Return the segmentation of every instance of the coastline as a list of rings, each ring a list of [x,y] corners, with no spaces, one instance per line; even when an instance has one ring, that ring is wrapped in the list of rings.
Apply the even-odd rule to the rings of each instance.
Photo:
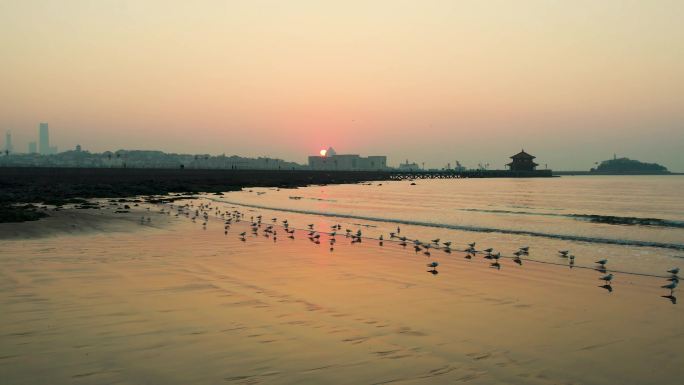
[[[248,187],[263,187],[294,188],[318,184],[333,184],[358,183],[370,180],[386,180],[386,175],[381,173],[358,171],[311,171],[295,170],[291,171],[265,170],[146,169],[104,168],[92,169],[70,168],[42,168],[0,167],[0,223],[34,218],[29,209],[23,209],[24,205],[32,203],[60,206],[71,203],[75,200],[98,198],[127,198],[137,196],[165,195],[171,193],[191,193],[202,192],[219,194]]]
[[[27,240],[52,237],[73,236],[79,236],[91,234],[104,233],[135,232],[163,229],[171,223],[166,215],[162,215],[157,212],[149,210],[144,207],[132,207],[123,211],[124,202],[114,206],[104,205],[97,208],[90,208],[84,209],[72,207],[68,207],[57,210],[51,209],[45,209],[38,211],[48,213],[45,217],[35,221],[13,222],[0,223],[0,241]],[[152,219],[148,222],[141,224],[141,216]]]
[[[0,167],[0,223],[36,220],[49,214],[43,210],[41,215],[26,204],[43,204],[61,206],[77,200],[96,198],[126,198],[134,196],[149,196],[176,193],[180,194],[209,193],[219,194],[251,187],[295,188],[313,185],[361,183],[365,182],[412,178],[457,177],[458,173],[438,172],[360,171],[298,170],[270,170],[184,169],[106,168],[69,168],[25,167]],[[514,172],[489,170],[468,172],[469,177],[485,178],[494,177],[551,177],[551,170],[542,170],[538,172]]]

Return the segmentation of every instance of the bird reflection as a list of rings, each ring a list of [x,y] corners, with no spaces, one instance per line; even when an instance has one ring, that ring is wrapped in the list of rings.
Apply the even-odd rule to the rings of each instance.
[[[609,284],[605,284],[603,285],[597,287],[599,287],[607,290],[607,291],[612,293],[613,289],[611,285]]]
[[[498,261],[496,262],[490,264],[492,265],[489,265],[493,268],[497,268],[495,269],[499,270],[501,269],[501,266],[499,262]]]
[[[660,297],[665,298],[671,301],[672,304],[676,304],[677,303],[677,299],[674,295],[670,294],[671,295],[665,295]]]
[[[435,269],[430,269],[432,270],[427,270],[427,272],[433,274],[433,275],[437,275],[439,272]]]

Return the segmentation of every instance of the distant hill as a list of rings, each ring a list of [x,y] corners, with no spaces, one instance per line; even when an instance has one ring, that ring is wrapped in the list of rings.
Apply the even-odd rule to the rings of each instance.
[[[647,163],[623,157],[624,158],[618,158],[602,161],[597,167],[590,170],[591,173],[612,174],[668,174],[670,173],[667,168],[656,163]]]

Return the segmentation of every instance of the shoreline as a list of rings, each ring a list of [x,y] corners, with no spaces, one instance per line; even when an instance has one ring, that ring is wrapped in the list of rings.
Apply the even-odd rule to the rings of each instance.
[[[0,167],[0,223],[7,222],[16,223],[16,220],[37,219],[30,209],[25,209],[22,205],[38,203],[59,206],[71,203],[76,199],[107,198],[126,198],[138,196],[166,195],[171,193],[190,194],[198,192],[220,194],[249,187],[295,188],[319,184],[337,184],[358,183],[373,180],[385,180],[386,176],[382,173],[359,171],[311,171],[245,170],[143,169],[105,169]]]
[[[13,222],[0,223],[0,241],[29,240],[52,237],[71,236],[79,236],[88,234],[129,232],[154,229],[158,230],[166,228],[170,222],[165,216],[141,206],[124,209],[127,204],[121,203],[112,206],[110,201],[101,206],[85,206],[88,208],[68,207],[57,209],[39,209],[39,213],[48,212],[45,217],[35,221]],[[141,216],[152,220],[141,224]]]

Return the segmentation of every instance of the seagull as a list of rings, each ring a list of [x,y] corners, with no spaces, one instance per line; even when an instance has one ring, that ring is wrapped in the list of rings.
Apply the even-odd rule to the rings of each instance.
[[[493,248],[486,248],[488,249],[484,249],[483,251],[489,254],[490,253],[493,251]]]
[[[667,272],[673,274],[673,275],[677,275],[679,272],[680,271],[679,267],[675,267],[677,268],[674,268],[667,270]]]
[[[428,264],[427,263],[427,267],[435,268],[440,265],[439,264],[438,262],[432,262]]]
[[[451,246],[452,242],[450,241],[446,242],[442,242],[444,243],[442,244],[448,248]]]
[[[474,243],[470,243],[467,245],[471,248],[474,248],[476,244],[476,242],[472,242]]]
[[[439,238],[432,240],[433,243],[438,244],[439,244],[440,240]]]
[[[520,247],[520,250],[525,252],[529,252],[529,246],[523,246],[525,247]]]
[[[602,259],[595,262],[603,267],[605,267],[606,263],[607,263],[607,259]]]
[[[601,277],[600,276],[600,280],[605,281],[607,285],[608,284],[612,281],[613,277],[613,274],[608,274]]]
[[[569,250],[559,250],[558,252],[562,257],[566,257],[568,256]]]
[[[669,284],[661,286],[661,288],[663,288],[671,290],[671,296],[674,290],[678,285],[678,283],[674,281]]]

